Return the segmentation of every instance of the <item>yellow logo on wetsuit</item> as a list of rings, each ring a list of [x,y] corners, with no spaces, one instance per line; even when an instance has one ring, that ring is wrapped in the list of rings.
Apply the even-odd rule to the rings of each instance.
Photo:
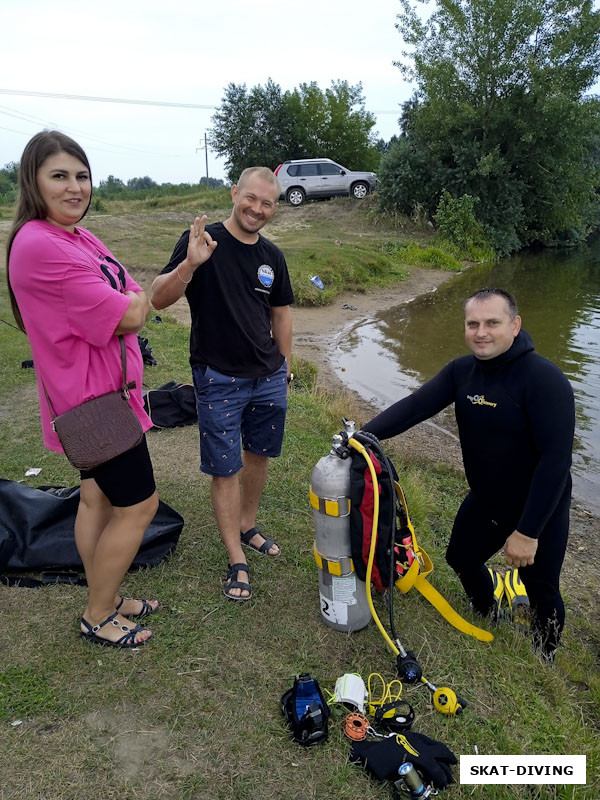
[[[496,407],[497,403],[486,401],[485,396],[483,395],[467,395],[467,399],[470,400],[472,404],[477,405],[483,405],[492,407]]]
[[[413,755],[417,757],[421,754],[409,743],[405,736],[401,734],[396,734],[396,742],[401,746],[408,752]]]

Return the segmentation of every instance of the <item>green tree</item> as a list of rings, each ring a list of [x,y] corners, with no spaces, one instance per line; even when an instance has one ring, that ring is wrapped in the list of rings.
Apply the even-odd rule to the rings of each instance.
[[[0,171],[0,197],[6,202],[13,202],[16,198],[18,175],[18,170],[19,166],[18,162],[8,162]]]
[[[421,203],[433,215],[444,188],[456,198],[466,194],[479,199],[474,210],[498,252],[509,252],[534,241],[553,242],[583,235],[597,214],[600,179],[597,160],[591,157],[600,131],[599,103],[586,94],[600,73],[600,14],[589,0],[437,0],[434,12],[423,21],[411,0],[400,0],[402,9],[397,26],[406,46],[399,68],[417,87],[415,95],[404,107],[400,123],[403,135],[391,148],[382,165],[380,198],[385,208],[409,212],[415,203]]]
[[[110,174],[105,180],[101,180],[100,179],[98,193],[105,197],[109,197],[122,192],[126,191],[125,183],[120,179]]]
[[[204,177],[200,178],[199,185],[205,187],[212,189],[217,188],[221,188],[225,186],[224,180],[211,177],[207,179],[204,175]]]
[[[152,179],[148,175],[143,177],[137,177],[128,179],[127,184],[127,189],[133,191],[138,191],[155,188],[159,185]]]
[[[352,169],[372,169],[378,166],[380,158],[371,131],[375,123],[374,117],[365,111],[361,85],[351,86],[346,81],[335,81],[324,93],[315,82],[301,85],[292,91],[284,93],[270,78],[265,86],[256,86],[249,90],[245,85],[228,84],[220,107],[212,118],[213,126],[210,133],[210,145],[226,162],[228,178],[235,182],[243,168],[254,165],[265,165],[274,168],[288,158],[329,157]]]
[[[376,147],[376,140],[371,131],[375,124],[375,117],[365,110],[361,83],[351,87],[347,81],[332,81],[331,88],[321,91],[315,82],[302,84],[286,96],[287,105],[293,121],[294,137],[299,145],[298,152],[287,154],[287,158],[326,157],[339,162],[351,170],[374,170],[379,166],[380,155]]]
[[[294,148],[293,133],[293,123],[287,110],[284,96],[279,86],[269,79],[264,87],[259,85],[248,90],[245,84],[239,85],[231,83],[227,86],[221,105],[212,118],[213,125],[209,137],[210,145],[218,155],[226,159],[228,179],[235,182],[245,167],[260,165],[275,168],[283,159],[282,154],[286,152],[286,143]]]

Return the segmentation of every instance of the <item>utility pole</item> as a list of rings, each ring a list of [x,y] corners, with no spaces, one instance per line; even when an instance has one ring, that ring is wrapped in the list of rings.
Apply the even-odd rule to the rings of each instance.
[[[209,178],[208,165],[208,152],[207,135],[205,131],[204,135],[204,139],[205,145],[204,143],[205,155],[206,173],[207,183],[207,189],[208,187]]]
[[[207,182],[207,189],[209,181],[208,158],[208,149],[207,138],[207,134],[205,131],[204,136],[204,146],[196,149],[196,153],[200,150],[204,150],[205,152],[206,178]]]

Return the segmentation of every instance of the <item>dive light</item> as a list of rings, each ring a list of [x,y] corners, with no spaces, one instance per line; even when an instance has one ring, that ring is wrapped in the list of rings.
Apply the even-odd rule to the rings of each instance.
[[[399,780],[395,782],[395,797],[399,799],[401,792],[411,798],[411,800],[424,800],[431,796],[432,791],[430,786],[425,786],[418,772],[411,762],[405,762],[398,769]]]

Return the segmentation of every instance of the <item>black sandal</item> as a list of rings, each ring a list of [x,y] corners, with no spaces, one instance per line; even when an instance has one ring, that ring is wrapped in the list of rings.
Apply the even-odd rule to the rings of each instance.
[[[101,623],[93,626],[89,624],[85,618],[81,617],[81,623],[87,628],[87,632],[81,631],[80,636],[87,641],[105,646],[110,646],[120,648],[132,648],[142,646],[148,641],[147,639],[139,642],[135,641],[136,634],[145,629],[140,626],[129,628],[120,624],[115,618],[119,615],[115,612]],[[111,624],[125,632],[123,636],[114,642],[97,636],[98,631],[107,624]]]
[[[223,594],[229,599],[235,601],[247,601],[251,599],[252,595],[251,587],[249,583],[237,580],[237,575],[242,571],[246,572],[249,577],[250,571],[248,565],[244,563],[238,563],[231,565],[228,564],[228,572],[223,587]],[[249,592],[247,596],[237,595],[231,595],[230,590],[234,588]]]
[[[272,539],[268,537],[261,531],[259,527],[253,527],[244,533],[240,531],[242,545],[262,555],[266,555],[272,558],[278,557],[281,553],[281,549],[277,543]],[[265,541],[259,546],[250,543],[250,540],[257,535],[261,536]],[[278,551],[275,555],[267,552],[274,546],[278,547]]]
[[[119,603],[116,607],[117,613],[121,607],[126,599],[132,599],[136,602],[142,603],[142,611],[137,614],[127,614],[120,612],[123,616],[139,619],[142,619],[158,611],[159,607],[158,605],[155,610],[148,601],[144,599],[138,600],[133,599],[135,598],[127,598],[121,595],[121,599]]]

